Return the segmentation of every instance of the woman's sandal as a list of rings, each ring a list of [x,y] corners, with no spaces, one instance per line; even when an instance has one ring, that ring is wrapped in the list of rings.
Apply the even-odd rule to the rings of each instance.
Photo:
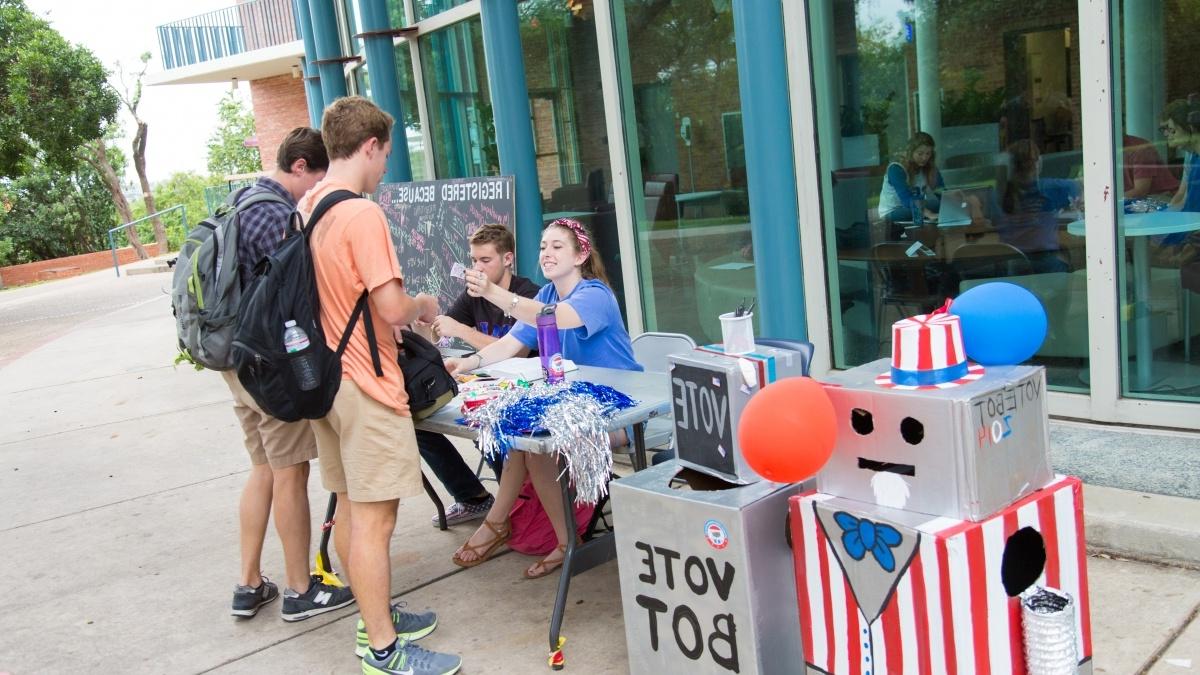
[[[468,568],[476,566],[492,557],[499,547],[506,543],[511,535],[511,526],[507,520],[498,525],[484,518],[483,523],[493,534],[493,538],[473,546],[466,542],[453,554],[452,561],[458,566]],[[461,554],[468,551],[477,556],[471,560],[465,560],[461,558]]]
[[[525,579],[536,579],[550,574],[560,568],[565,560],[566,544],[559,544],[552,552],[527,569],[524,573]],[[562,557],[552,561],[547,559],[556,552],[560,553]]]

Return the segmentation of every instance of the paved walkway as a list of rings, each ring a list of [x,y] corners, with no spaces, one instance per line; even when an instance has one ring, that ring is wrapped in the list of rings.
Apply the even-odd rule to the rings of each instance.
[[[0,618],[0,673],[91,672],[358,672],[352,649],[354,608],[295,624],[279,621],[275,604],[250,621],[236,621],[227,615],[237,564],[236,503],[246,472],[245,456],[223,382],[212,373],[172,367],[174,332],[167,297],[159,295],[76,315],[79,319],[48,333],[0,368],[0,543],[9,573]],[[462,527],[443,533],[429,526],[432,508],[423,497],[402,503],[393,544],[393,589],[412,609],[436,608],[443,622],[424,646],[463,654],[466,673],[545,673],[545,642],[555,577],[527,582],[520,575],[531,559],[513,552],[472,570],[459,570],[449,556],[470,530]],[[1089,563],[1096,673],[1136,673],[1155,660],[1152,673],[1186,673],[1185,660],[1200,668],[1200,628],[1193,619],[1200,605],[1200,571],[1093,556]],[[574,580],[565,626],[568,672],[629,673],[616,565],[609,563]],[[55,301],[54,284],[0,292],[0,345],[19,305]],[[264,562],[267,576],[282,576],[279,543],[269,537]],[[1098,508],[1115,508],[1105,492],[1089,493],[1088,517]],[[314,473],[311,489],[315,523],[326,498]],[[1132,536],[1119,515],[1110,537]],[[1170,504],[1145,495],[1117,491],[1136,501]],[[86,293],[80,286],[62,286],[60,296]],[[147,277],[121,279],[126,291]],[[169,277],[150,275],[165,286]]]

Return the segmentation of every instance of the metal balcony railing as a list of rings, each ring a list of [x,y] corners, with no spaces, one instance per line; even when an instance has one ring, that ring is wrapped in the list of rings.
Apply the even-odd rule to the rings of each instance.
[[[292,0],[250,0],[234,6],[159,26],[157,30],[164,70],[177,68],[289,42],[300,39],[300,31],[292,6]]]

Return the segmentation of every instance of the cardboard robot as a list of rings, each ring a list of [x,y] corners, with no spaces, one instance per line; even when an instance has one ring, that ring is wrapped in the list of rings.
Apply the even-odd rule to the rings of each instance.
[[[1030,366],[980,366],[966,362],[958,317],[945,312],[908,318],[893,325],[893,356],[832,376],[826,389],[839,418],[838,442],[830,461],[818,475],[816,489],[790,498],[790,513],[801,636],[808,673],[1025,673],[1026,665],[1020,598],[1041,585],[1063,590],[1074,602],[1069,662],[1072,672],[1091,673],[1091,649],[1081,486],[1077,479],[1053,475],[1049,465],[1044,369]]]

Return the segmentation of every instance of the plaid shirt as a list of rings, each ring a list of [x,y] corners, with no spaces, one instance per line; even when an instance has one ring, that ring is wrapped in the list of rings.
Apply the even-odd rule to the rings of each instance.
[[[239,215],[239,274],[244,288],[254,277],[253,269],[263,257],[274,252],[285,235],[295,203],[290,193],[279,183],[268,177],[260,177],[256,184],[245,190],[239,201],[259,192],[268,191],[275,193],[285,198],[290,206],[272,202],[263,202],[249,206]]]

